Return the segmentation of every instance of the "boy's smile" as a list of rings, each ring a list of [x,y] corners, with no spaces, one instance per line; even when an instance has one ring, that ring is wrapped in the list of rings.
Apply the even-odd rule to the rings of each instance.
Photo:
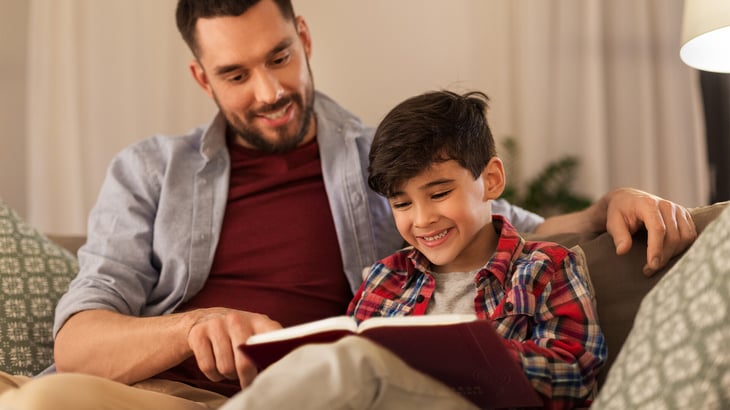
[[[484,178],[485,172],[475,179],[471,173],[454,160],[449,160],[444,162],[436,162],[429,168],[416,176],[405,181],[397,192],[389,198],[398,230],[405,240],[425,255],[432,264],[432,269],[436,272],[461,272],[475,269],[485,264],[491,255],[490,248],[495,246],[496,234],[492,226],[491,208],[489,202],[493,198],[487,186],[489,178]]]

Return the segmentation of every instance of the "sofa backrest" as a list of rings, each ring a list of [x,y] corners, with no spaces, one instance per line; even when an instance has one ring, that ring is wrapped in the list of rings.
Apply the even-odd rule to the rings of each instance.
[[[634,236],[632,249],[626,254],[621,256],[616,255],[612,239],[608,233],[573,233],[550,235],[528,235],[528,239],[554,241],[567,247],[580,246],[585,254],[588,265],[588,269],[595,292],[600,322],[608,347],[608,358],[598,378],[598,385],[601,386],[612,364],[628,335],[642,299],[674,264],[681,255],[676,256],[661,271],[650,277],[643,276],[642,269],[646,261],[646,233],[642,231]],[[730,205],[730,201],[690,209],[699,234],[726,207]],[[74,254],[86,239],[80,236],[50,236],[48,237]]]

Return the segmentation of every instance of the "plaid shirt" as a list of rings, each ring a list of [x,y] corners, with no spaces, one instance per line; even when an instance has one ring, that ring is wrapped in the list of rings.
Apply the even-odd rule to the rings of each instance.
[[[607,355],[605,340],[601,331],[584,269],[573,252],[554,243],[525,241],[508,221],[498,215],[493,215],[494,226],[500,237],[493,256],[474,278],[475,294],[474,307],[478,318],[491,320],[509,348],[521,364],[526,375],[537,392],[545,398],[546,408],[570,408],[588,404],[592,398],[596,376]],[[347,312],[359,321],[375,316],[423,315],[434,292],[435,280],[428,270],[430,263],[421,253],[412,248],[405,248],[373,265],[367,277],[350,304]]]

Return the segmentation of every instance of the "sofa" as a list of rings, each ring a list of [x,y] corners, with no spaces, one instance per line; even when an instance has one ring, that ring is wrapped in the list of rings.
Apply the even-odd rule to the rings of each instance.
[[[81,237],[43,235],[28,224],[0,199],[0,370],[13,374],[33,375],[40,372],[52,363],[52,322],[55,303],[65,290],[78,269],[75,252],[85,239]],[[646,258],[646,236],[643,231],[634,236],[634,245],[628,255],[616,256],[611,236],[605,233],[563,234],[547,236],[532,236],[532,239],[551,240],[569,247],[579,246],[584,252],[595,294],[600,322],[606,338],[609,352],[608,360],[599,377],[599,389],[629,333],[641,301],[679,257],[675,257],[664,269],[650,278],[641,274]],[[728,206],[729,201],[690,209],[691,213],[700,232]]]

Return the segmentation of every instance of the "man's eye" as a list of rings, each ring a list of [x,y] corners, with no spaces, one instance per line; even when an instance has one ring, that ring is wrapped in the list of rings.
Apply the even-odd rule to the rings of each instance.
[[[227,81],[233,83],[240,83],[244,81],[246,77],[242,74],[237,74],[239,75],[235,75],[228,78]]]
[[[445,197],[453,191],[454,190],[447,190],[449,191],[438,192],[432,195],[432,198],[435,199],[440,199]]]
[[[272,60],[271,65],[274,66],[278,66],[286,64],[291,59],[291,55],[290,53],[286,53],[286,54],[279,56]]]

